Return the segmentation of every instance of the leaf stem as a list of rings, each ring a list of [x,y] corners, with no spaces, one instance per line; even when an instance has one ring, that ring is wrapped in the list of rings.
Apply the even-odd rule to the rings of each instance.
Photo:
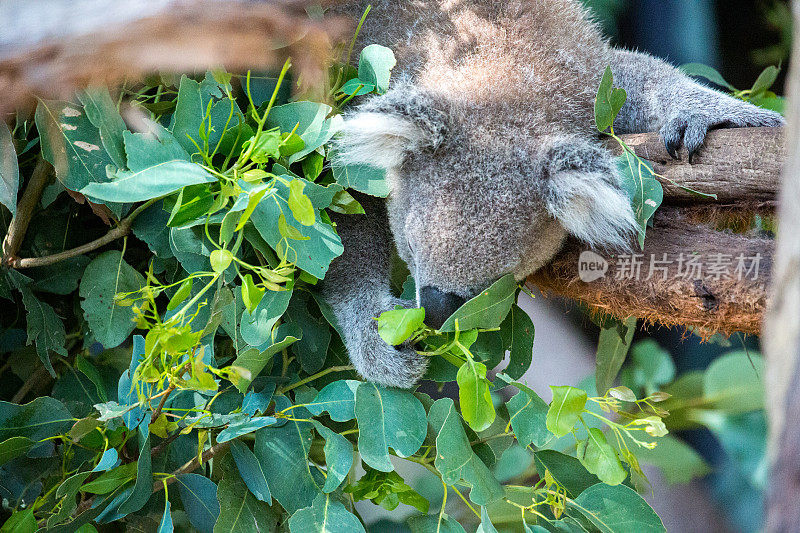
[[[320,378],[333,372],[339,372],[351,370],[355,370],[352,365],[345,365],[341,366],[330,367],[295,383],[289,385],[278,390],[278,394],[284,394],[288,391]]]

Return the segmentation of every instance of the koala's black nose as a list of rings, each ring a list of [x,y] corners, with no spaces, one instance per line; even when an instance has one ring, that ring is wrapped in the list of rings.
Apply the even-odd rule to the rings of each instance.
[[[420,289],[420,300],[421,306],[425,308],[425,323],[429,326],[438,329],[442,326],[449,316],[465,303],[466,299],[452,293],[444,292],[434,287],[427,286]]]

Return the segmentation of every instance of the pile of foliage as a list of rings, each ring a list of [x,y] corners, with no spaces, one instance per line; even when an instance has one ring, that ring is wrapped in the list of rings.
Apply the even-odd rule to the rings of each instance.
[[[760,407],[760,392],[752,388],[745,354],[732,354],[721,367],[672,384],[674,396],[660,390],[676,379],[667,354],[650,344],[637,346],[619,387],[611,387],[628,351],[635,321],[603,323],[597,387],[554,386],[550,405],[519,380],[531,365],[534,324],[515,303],[521,287],[508,275],[462,307],[437,332],[424,325],[424,309],[397,309],[377,317],[381,336],[392,345],[411,341],[432,360],[427,378],[441,385],[436,395],[387,388],[360,381],[350,365],[333,314],[316,287],[343,248],[328,212],[356,215],[364,211],[349,190],[383,197],[388,192],[380,170],[366,166],[342,167],[331,162],[330,144],[341,125],[340,109],[365,94],[386,92],[395,57],[389,49],[373,45],[363,50],[357,69],[346,60],[333,66],[325,103],[286,99],[291,74],[288,62],[277,78],[210,72],[201,78],[160,76],[144,86],[122,88],[116,101],[107,89],[88,89],[74,102],[40,101],[34,117],[17,116],[13,128],[0,123],[0,175],[1,229],[25,233],[16,257],[7,258],[0,275],[0,299],[7,299],[0,323],[1,384],[0,443],[0,493],[5,532],[49,531],[148,530],[339,532],[365,531],[354,502],[369,500],[392,511],[402,503],[417,509],[407,522],[412,531],[463,531],[466,524],[483,531],[664,531],[660,520],[641,496],[649,491],[640,456],[682,479],[703,473],[705,465],[689,447],[667,434],[666,414],[685,427],[704,422],[700,414],[753,411]],[[406,462],[438,481],[438,496],[400,475],[394,468]],[[599,124],[622,106],[606,78],[599,99]],[[399,264],[395,284],[399,295],[414,294],[413,280]],[[141,114],[137,131],[130,131],[119,113],[123,103]],[[458,387],[458,402],[440,392],[451,381]],[[53,166],[57,180],[37,188]],[[508,364],[490,379],[508,352]],[[642,238],[650,213],[643,213]],[[603,112],[603,93],[611,103]]]

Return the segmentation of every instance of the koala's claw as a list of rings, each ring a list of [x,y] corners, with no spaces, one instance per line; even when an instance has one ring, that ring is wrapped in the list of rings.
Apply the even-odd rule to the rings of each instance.
[[[785,121],[782,116],[777,113],[759,108],[743,102],[736,102],[743,106],[724,118],[708,113],[695,113],[687,112],[679,113],[668,120],[659,133],[664,140],[666,149],[670,156],[678,160],[678,149],[683,145],[687,150],[689,164],[693,163],[694,157],[701,148],[707,134],[711,129],[737,127],[775,127],[784,125]]]

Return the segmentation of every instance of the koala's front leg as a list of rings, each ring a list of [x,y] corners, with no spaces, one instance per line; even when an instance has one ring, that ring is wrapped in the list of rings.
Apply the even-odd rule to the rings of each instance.
[[[368,380],[384,385],[405,388],[411,388],[426,371],[427,359],[410,348],[389,346],[378,334],[376,319],[382,312],[393,309],[397,305],[408,306],[408,302],[393,297],[390,290],[390,277],[392,241],[383,200],[358,194],[358,199],[366,211],[366,215],[331,215],[344,246],[344,254],[332,262],[322,286],[323,297],[332,308],[344,335],[344,341],[351,361],[359,374]]]
[[[699,84],[674,67],[649,55],[621,50],[612,50],[611,66],[616,84],[625,89],[628,95],[628,100],[615,121],[615,128],[620,133],[637,133],[659,130],[664,141],[666,148],[672,157],[678,158],[677,152],[682,144],[687,148],[690,163],[693,156],[702,145],[708,131],[715,128],[738,127],[781,126],[786,122],[778,113],[760,108]]]

